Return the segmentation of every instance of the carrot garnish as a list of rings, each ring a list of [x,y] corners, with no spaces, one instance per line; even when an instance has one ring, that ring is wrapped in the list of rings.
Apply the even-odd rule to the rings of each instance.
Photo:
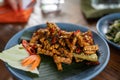
[[[28,57],[23,60],[22,61],[22,65],[25,66],[29,65],[33,63],[35,59],[35,55],[32,55]]]
[[[27,57],[28,58],[23,59],[21,64],[23,65],[21,66],[30,66],[30,70],[33,70],[39,66],[41,59],[39,55],[31,55]]]
[[[33,70],[39,66],[41,59],[40,55],[36,54],[35,49],[28,45],[30,44],[25,40],[22,40],[22,44],[25,49],[26,49],[29,54],[29,56],[27,58],[23,59],[21,63],[23,67],[24,66],[30,66],[30,70]]]
[[[39,55],[36,55],[36,59],[32,65],[31,68],[31,70],[33,70],[37,67],[39,66],[41,59]]]

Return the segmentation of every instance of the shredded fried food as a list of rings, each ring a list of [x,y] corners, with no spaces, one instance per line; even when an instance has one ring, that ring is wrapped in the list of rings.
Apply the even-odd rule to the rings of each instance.
[[[63,69],[62,67],[62,63],[69,64],[71,64],[74,57],[73,53],[78,54],[84,53],[84,55],[87,55],[96,54],[96,52],[99,48],[98,49],[98,45],[94,45],[93,37],[92,36],[92,32],[90,31],[85,32],[81,32],[80,30],[69,32],[65,31],[60,29],[56,24],[47,22],[47,28],[41,29],[39,29],[35,32],[34,32],[32,37],[29,43],[30,46],[34,47],[34,50],[35,48],[37,54],[41,54],[53,57],[53,59],[57,66],[58,70],[62,70]],[[82,62],[83,60],[84,59],[75,58],[76,62]],[[24,64],[24,60],[23,62],[23,66],[24,65],[30,64],[29,62],[25,64]],[[38,62],[37,61],[35,65],[37,65]],[[34,64],[33,63],[33,67],[32,69],[34,68]]]

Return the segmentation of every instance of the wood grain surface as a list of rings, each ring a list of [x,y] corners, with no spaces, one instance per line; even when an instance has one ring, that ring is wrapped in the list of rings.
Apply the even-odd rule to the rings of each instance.
[[[99,19],[95,19],[87,20],[84,16],[84,15],[80,9],[80,0],[65,0],[65,2],[66,3],[62,4],[61,11],[58,15],[55,15],[51,17],[50,15],[48,16],[43,16],[38,14],[40,13],[39,11],[37,15],[35,12],[35,15],[37,16],[31,15],[33,16],[29,18],[32,19],[26,23],[21,23],[17,24],[19,23],[13,24],[12,23],[2,24],[0,22],[0,51],[3,51],[4,48],[9,39],[16,33],[21,30],[26,26],[28,27],[31,26],[38,24],[45,23],[46,21],[61,22],[67,22],[80,25],[86,26],[92,29],[96,30],[96,24],[98,20]],[[110,59],[108,64],[104,70],[94,78],[91,80],[120,80],[120,50],[117,49],[110,45],[109,44],[110,50]],[[0,59],[0,80],[16,80],[6,68],[3,62]],[[40,21],[38,21],[39,19],[36,19],[36,17],[40,17]],[[36,7],[39,8],[39,6]],[[31,23],[32,22],[34,23]]]

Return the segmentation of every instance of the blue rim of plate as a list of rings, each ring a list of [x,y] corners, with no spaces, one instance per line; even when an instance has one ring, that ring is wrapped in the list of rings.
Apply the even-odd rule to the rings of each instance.
[[[97,24],[96,28],[97,27],[98,34],[99,32],[101,36],[106,40],[107,40],[108,44],[109,43],[118,49],[120,49],[120,45],[116,44],[113,42],[109,40],[105,37],[105,35],[100,28],[100,26],[102,26],[105,21],[109,20],[109,21],[117,19],[120,19],[120,13],[112,13],[114,14],[110,14],[103,17],[98,20]]]
[[[107,55],[106,53],[103,53],[107,56],[105,58],[102,53],[101,55],[100,53],[101,57],[100,56],[101,59],[99,60],[102,60],[101,56],[102,57],[106,60],[101,62],[103,62],[103,63],[99,65],[98,64],[98,68],[96,65],[95,67],[97,67],[97,69],[93,69],[94,67],[91,69],[96,70],[98,71],[93,72],[95,73],[89,72],[92,73],[84,78],[82,78],[82,80],[89,80],[93,78],[99,74],[99,73],[103,71],[103,70],[107,65],[108,61],[109,63],[110,55],[110,50],[108,45],[106,41],[94,31],[88,28],[84,26],[77,25],[68,23],[56,23],[58,26],[63,25],[78,26],[76,27],[82,28],[86,30],[88,30],[89,29],[90,30],[102,40],[106,48],[105,48],[107,50],[104,50],[104,48],[102,49],[105,51],[107,51]],[[45,27],[45,24],[41,24],[41,25],[35,26],[21,30],[21,31],[16,34],[9,40],[4,49],[7,49],[11,47],[17,43],[13,44],[9,44],[12,42],[10,41],[14,42],[15,41],[11,41],[16,38],[18,38],[18,35],[23,33],[25,31],[29,29],[33,29],[35,27],[38,29],[39,29],[39,26],[43,27],[44,25]],[[20,75],[15,74],[18,73],[14,71],[13,68],[11,68],[7,63],[6,66],[7,68],[11,73],[13,75],[18,79],[22,80],[25,78],[20,77]],[[81,78],[79,73],[78,75],[77,75],[70,77],[71,80],[77,80],[81,79]],[[28,80],[33,80],[31,78]],[[69,80],[69,78],[67,79],[64,80]],[[84,72],[83,73],[84,75]]]

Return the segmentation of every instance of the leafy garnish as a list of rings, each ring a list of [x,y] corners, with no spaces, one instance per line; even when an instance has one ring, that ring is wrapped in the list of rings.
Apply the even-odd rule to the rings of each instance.
[[[16,45],[12,47],[9,49],[5,50],[1,53],[0,54],[0,59],[7,63],[8,64],[12,67],[25,71],[28,71],[32,73],[39,74],[39,72],[38,72],[37,68],[33,70],[30,70],[27,65],[27,67],[24,67],[21,65],[21,61],[24,59],[29,56],[28,52],[24,49],[22,45],[20,44],[21,45]]]

